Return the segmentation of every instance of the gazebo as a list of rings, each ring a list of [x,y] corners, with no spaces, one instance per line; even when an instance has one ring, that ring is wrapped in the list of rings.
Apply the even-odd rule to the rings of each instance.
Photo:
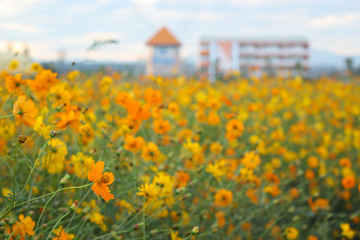
[[[170,76],[178,73],[180,69],[180,59],[179,55],[180,43],[174,35],[165,27],[163,27],[151,38],[147,41],[148,51],[149,51],[146,69],[146,73],[149,74],[166,76]]]

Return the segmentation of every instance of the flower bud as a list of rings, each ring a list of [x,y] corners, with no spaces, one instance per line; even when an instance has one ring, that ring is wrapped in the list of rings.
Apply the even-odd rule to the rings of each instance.
[[[191,197],[192,194],[190,193],[185,194],[182,198],[185,199],[186,199],[190,197]]]
[[[68,182],[68,178],[69,180],[70,176],[71,175],[67,174],[60,180],[60,185],[66,185]]]
[[[58,133],[54,130],[52,130],[49,135],[50,135],[51,138],[55,137],[57,134]]]
[[[157,234],[158,230],[156,229],[150,231],[150,236],[155,236]]]
[[[192,234],[197,234],[199,231],[199,227],[195,226],[192,230]]]
[[[211,225],[211,230],[214,234],[215,233],[219,230],[218,229],[217,225],[213,225],[212,227]]]
[[[38,236],[38,239],[43,239],[44,238],[44,234],[42,233],[41,232]]]
[[[78,200],[74,200],[74,201],[71,206],[70,209],[71,210],[73,211],[78,208],[79,202]]]
[[[21,144],[25,143],[27,139],[27,137],[23,135],[19,135],[18,138],[18,142]]]
[[[135,224],[133,228],[135,232],[136,231],[140,229],[140,225],[139,224]]]
[[[186,189],[183,187],[176,189],[175,193],[178,195],[179,195],[184,193]]]

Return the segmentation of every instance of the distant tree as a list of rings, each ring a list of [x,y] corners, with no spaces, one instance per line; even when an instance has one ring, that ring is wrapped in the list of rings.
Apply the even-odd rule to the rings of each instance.
[[[271,76],[273,74],[273,70],[272,61],[271,57],[266,57],[265,60],[265,68],[267,73]]]
[[[302,67],[302,66],[301,62],[298,61],[295,66],[295,70],[297,75],[301,75]]]
[[[346,69],[349,74],[352,74],[354,72],[353,69],[354,71],[353,66],[353,59],[349,57],[347,58],[345,58],[345,63]]]

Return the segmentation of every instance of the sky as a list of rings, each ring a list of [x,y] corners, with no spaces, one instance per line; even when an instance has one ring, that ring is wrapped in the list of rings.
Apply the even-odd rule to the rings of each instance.
[[[70,61],[88,59],[98,61],[138,61],[146,58],[147,52],[145,42],[163,26],[167,26],[170,30],[182,43],[181,54],[182,58],[195,58],[199,51],[199,43],[202,36],[226,37],[259,37],[263,36],[276,37],[286,37],[299,36],[308,39],[312,48],[329,51],[344,56],[353,56],[360,55],[360,0],[354,0],[76,0],[0,0],[0,51],[5,49],[8,41],[12,41],[19,50],[25,42],[29,47],[31,57],[40,60],[54,60],[58,58],[60,51],[65,51],[65,60]],[[86,51],[95,40],[104,40],[111,39],[117,40],[119,44],[109,45],[91,52]]]

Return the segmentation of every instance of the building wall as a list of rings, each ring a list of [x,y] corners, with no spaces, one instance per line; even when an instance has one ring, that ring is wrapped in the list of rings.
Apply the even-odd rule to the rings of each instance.
[[[149,46],[148,53],[148,61],[146,70],[147,74],[170,76],[178,73],[180,71],[179,46]]]
[[[224,39],[205,39],[200,42],[200,67],[204,75],[206,75],[213,81],[217,73],[225,73],[234,70],[239,70],[243,72],[252,72],[256,71],[261,72],[267,72],[292,71],[296,72],[301,71],[305,72],[309,70],[309,58],[308,49],[309,45],[306,40],[298,39],[278,39],[274,40],[266,39],[255,40],[235,39],[228,40]]]

